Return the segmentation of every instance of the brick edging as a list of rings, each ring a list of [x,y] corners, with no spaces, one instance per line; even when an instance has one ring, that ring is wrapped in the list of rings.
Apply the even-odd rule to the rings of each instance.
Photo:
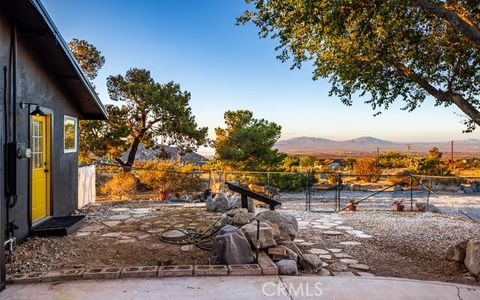
[[[78,280],[101,279],[143,278],[168,277],[195,276],[222,276],[249,275],[253,276],[272,275],[268,270],[263,270],[261,265],[257,264],[241,264],[237,265],[185,265],[163,266],[139,266],[117,267],[112,267],[80,269],[74,269],[58,270],[46,272],[37,272],[22,274],[7,275],[7,283],[20,284],[67,281]]]

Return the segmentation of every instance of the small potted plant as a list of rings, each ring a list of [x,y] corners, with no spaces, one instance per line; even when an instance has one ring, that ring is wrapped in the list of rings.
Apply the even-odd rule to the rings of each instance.
[[[348,205],[347,207],[348,211],[357,211],[357,206],[358,204],[353,200],[351,200]]]
[[[395,205],[395,210],[400,212],[403,211],[404,211],[405,205],[404,207],[403,201],[397,201],[399,200],[393,202],[394,207]]]

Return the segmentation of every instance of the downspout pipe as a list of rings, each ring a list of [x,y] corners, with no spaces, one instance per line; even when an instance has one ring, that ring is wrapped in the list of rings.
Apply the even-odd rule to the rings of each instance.
[[[16,157],[17,141],[16,119],[17,110],[16,106],[17,94],[17,28],[15,20],[12,20],[11,25],[10,67],[10,78],[9,85],[5,84],[6,87],[10,87],[9,92],[10,99],[6,98],[6,93],[4,93],[5,113],[6,117],[5,122],[6,126],[5,147],[5,180],[6,212],[6,240],[3,245],[8,246],[8,248],[11,255],[13,251],[13,244],[16,242],[15,231],[18,228],[13,220],[10,219],[10,209],[16,205],[18,196],[17,193],[17,171],[17,161]],[[8,68],[4,68],[5,82],[7,81]]]

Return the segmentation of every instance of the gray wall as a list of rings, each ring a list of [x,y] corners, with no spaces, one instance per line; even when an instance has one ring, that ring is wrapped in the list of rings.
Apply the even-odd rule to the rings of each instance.
[[[42,59],[36,56],[35,49],[29,47],[27,38],[22,34],[21,27],[17,31],[18,40],[17,45],[17,114],[16,118],[17,130],[17,142],[28,144],[28,125],[29,112],[25,109],[20,109],[18,104],[22,101],[39,103],[41,107],[51,111],[53,124],[51,150],[51,214],[55,216],[67,215],[75,209],[77,204],[77,153],[64,153],[63,144],[63,123],[65,115],[79,118],[79,113],[74,104],[70,102],[67,92],[63,90],[53,74],[49,70],[48,66],[42,63]],[[15,233],[20,242],[29,232],[30,216],[29,183],[30,164],[29,160],[17,160],[17,186],[18,202],[10,211],[10,219],[14,219],[20,228]],[[0,15],[0,67],[7,66],[11,71],[9,50],[11,42],[10,23],[6,15]],[[0,86],[4,87],[2,82]]]

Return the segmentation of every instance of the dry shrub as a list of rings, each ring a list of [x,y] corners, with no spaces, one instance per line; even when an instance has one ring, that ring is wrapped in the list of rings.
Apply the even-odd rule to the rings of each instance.
[[[137,180],[135,176],[131,173],[121,172],[103,185],[101,188],[101,193],[114,198],[121,200],[128,199],[132,199],[136,193],[137,187]]]
[[[402,170],[395,173],[394,176],[389,177],[388,180],[391,184],[401,185],[402,186],[406,186],[410,185],[410,177],[413,175],[415,175],[415,171],[414,170],[406,169],[404,170]],[[414,182],[415,181],[411,182],[414,183]]]
[[[356,161],[353,168],[355,175],[357,175],[357,180],[365,182],[374,182],[378,181],[381,170],[378,165],[375,159],[367,158],[361,158]]]
[[[190,166],[179,166],[175,161],[162,161],[158,162],[150,161],[141,163],[141,170],[138,171],[138,175],[140,182],[148,188],[156,193],[161,200],[169,194],[176,193],[185,193],[200,192],[205,187],[199,173],[195,173],[194,167]]]

